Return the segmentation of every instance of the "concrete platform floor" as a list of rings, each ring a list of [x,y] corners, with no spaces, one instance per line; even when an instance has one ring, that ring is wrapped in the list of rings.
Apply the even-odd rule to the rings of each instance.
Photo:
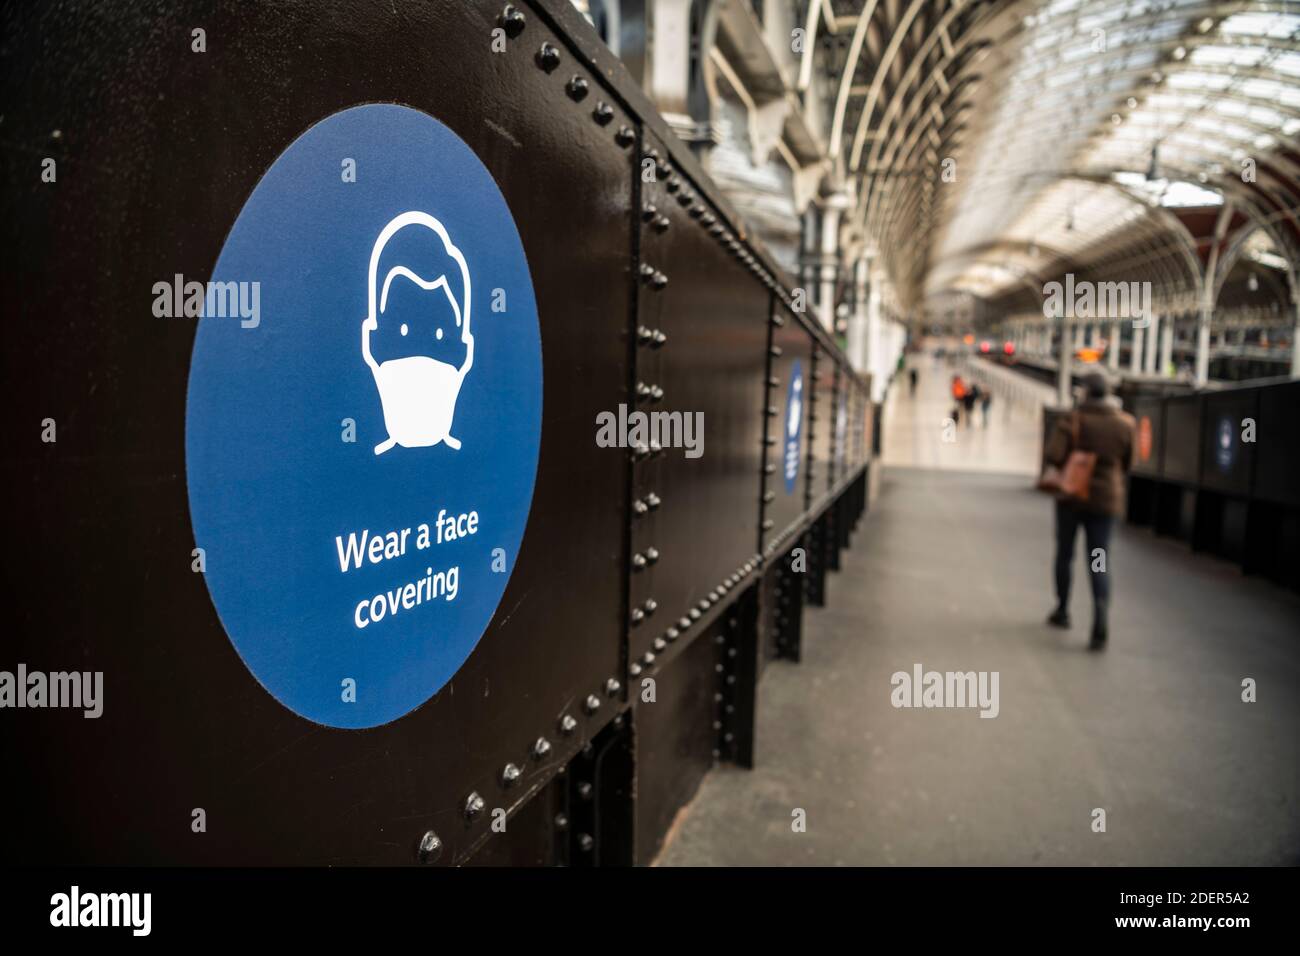
[[[1300,864],[1300,597],[1149,532],[1122,526],[1109,561],[1115,589],[1110,649],[1099,655],[1085,650],[1090,611],[1081,553],[1076,562],[1073,632],[1053,631],[1042,622],[1050,606],[1051,503],[1019,477],[894,468],[885,471],[881,496],[860,524],[841,571],[829,577],[829,607],[806,611],[802,664],[771,663],[760,685],[757,767],[751,771],[722,766],[709,775],[680,820],[659,865],[1229,865]],[[917,663],[932,671],[1000,671],[1000,713],[983,720],[974,709],[894,709],[890,676]],[[1258,702],[1242,702],[1242,678],[1256,679]],[[1106,833],[1092,832],[1094,807],[1106,810]],[[806,810],[807,832],[792,832],[792,812]]]

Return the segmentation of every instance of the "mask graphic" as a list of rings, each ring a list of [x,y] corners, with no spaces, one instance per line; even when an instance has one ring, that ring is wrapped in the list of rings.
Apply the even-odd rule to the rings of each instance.
[[[442,443],[457,451],[462,445],[451,433],[457,397],[473,362],[473,338],[470,332],[470,279],[467,263],[440,222],[422,211],[408,211],[394,218],[381,231],[371,253],[368,276],[369,313],[362,325],[362,356],[374,375],[388,437],[373,449],[377,456],[398,445],[406,448],[429,447]],[[461,343],[452,351],[463,352],[463,360],[452,364],[428,353],[445,353],[450,345],[441,326],[432,334],[425,319],[434,314],[450,314]],[[385,342],[398,342],[400,351],[411,353],[377,361],[372,351],[372,334],[380,332],[382,319]],[[446,273],[436,264],[449,260],[455,265],[451,278],[463,291],[463,300],[459,302]],[[391,335],[396,328],[401,338]]]

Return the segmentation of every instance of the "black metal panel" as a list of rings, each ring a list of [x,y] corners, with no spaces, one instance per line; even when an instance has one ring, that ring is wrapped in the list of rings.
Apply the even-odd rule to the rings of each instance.
[[[677,622],[702,613],[719,600],[729,577],[754,556],[761,494],[764,375],[770,293],[726,244],[736,240],[728,234],[719,234],[715,212],[700,200],[693,184],[664,159],[664,145],[651,137],[645,144],[647,164],[641,178],[639,332],[636,354],[636,408],[649,415],[680,414],[680,421],[702,420],[701,444],[690,454],[661,436],[662,451],[639,458],[634,466],[630,660],[642,660],[657,640],[671,643],[684,629]]]
[[[630,683],[635,710],[636,788],[636,862],[649,863],[659,851],[677,812],[694,796],[705,774],[713,767],[717,735],[715,728],[717,705],[714,698],[717,680],[715,669],[716,647],[710,634],[702,634],[653,677],[643,676]],[[654,702],[646,702],[641,696],[651,688],[641,682],[653,680]]]
[[[1249,423],[1256,424],[1259,390],[1251,388],[1209,394],[1204,397],[1201,442],[1201,483],[1203,487],[1243,496],[1249,493],[1256,443],[1242,438],[1254,438],[1257,428]]]
[[[814,345],[812,337],[792,312],[780,303],[776,303],[774,313],[781,321],[782,325],[772,327],[768,385],[768,407],[776,411],[769,420],[768,455],[766,467],[766,507],[764,513],[763,548],[765,552],[779,544],[802,520],[806,511],[810,395]],[[784,471],[789,421],[789,386],[795,361],[800,363],[806,391],[798,414],[802,424],[799,429],[798,472],[792,488],[787,488]]]
[[[1202,401],[1201,395],[1172,396],[1165,401],[1164,434],[1162,445],[1162,478],[1186,482],[1199,481],[1200,469]]]
[[[1259,400],[1254,489],[1255,497],[1281,504],[1300,506],[1300,425],[1300,380],[1268,386],[1259,389]]]
[[[36,711],[6,722],[6,755],[33,771],[22,788],[5,788],[5,818],[24,821],[9,841],[11,859],[96,862],[399,863],[414,860],[419,837],[433,828],[445,844],[440,862],[457,861],[488,834],[489,813],[468,824],[461,811],[469,790],[478,789],[490,807],[515,807],[611,716],[612,701],[588,718],[580,703],[620,672],[626,471],[624,461],[593,445],[595,414],[618,406],[628,381],[633,156],[614,137],[629,120],[536,16],[502,54],[486,53],[501,3],[216,5],[159,12],[122,4],[68,11],[34,4],[4,13],[6,85],[24,90],[5,110],[3,227],[8,261],[0,282],[11,328],[1,389],[15,422],[59,421],[58,445],[34,445],[5,460],[6,493],[5,538],[43,542],[20,562],[5,558],[5,594],[25,609],[6,626],[10,654],[33,665],[103,669],[108,701],[100,721]],[[367,731],[334,730],[307,723],[269,697],[236,656],[191,565],[182,431],[193,322],[152,318],[148,291],[160,277],[209,274],[232,221],[270,163],[311,124],[345,107],[375,101],[404,103],[438,117],[470,145],[495,177],[517,221],[535,284],[545,364],[543,440],[532,514],[501,608],[469,662],[440,695],[402,720]],[[560,50],[561,67],[548,75],[534,58],[544,40]],[[563,90],[574,73],[588,80],[592,96],[576,104]],[[39,156],[59,159],[58,185],[39,183]],[[507,791],[499,780],[507,760],[525,768],[522,780]],[[197,23],[207,29],[208,52],[189,53],[190,31]],[[554,745],[544,762],[529,760],[530,744],[544,734]],[[598,126],[591,114],[598,98],[611,102],[612,122]],[[556,720],[569,712],[579,721],[571,738],[556,734]],[[190,832],[193,807],[207,810],[208,835]]]
[[[1137,445],[1133,470],[1135,474],[1157,476],[1161,474],[1163,436],[1164,402],[1157,397],[1141,397],[1134,401],[1132,411],[1137,423]]]
[[[832,465],[835,416],[835,388],[836,368],[832,354],[820,347],[814,347],[813,369],[806,388],[811,400],[808,423],[809,437],[808,442],[807,499],[810,506],[823,501],[833,481]]]

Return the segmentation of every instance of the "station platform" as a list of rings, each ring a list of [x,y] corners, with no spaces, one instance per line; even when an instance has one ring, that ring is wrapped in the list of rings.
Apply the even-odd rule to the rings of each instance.
[[[1037,433],[1032,414],[1016,412],[971,440],[936,452],[944,406],[924,377],[915,400],[899,387],[885,416],[887,461],[879,493],[828,585],[829,607],[806,611],[801,664],[773,663],[759,687],[756,769],[719,767],[683,812],[658,865],[1272,865],[1300,863],[1300,597],[1143,529],[1118,525],[1110,564],[1114,591],[1109,649],[1099,654],[1086,650],[1091,609],[1082,552],[1076,556],[1072,632],[1045,625],[1051,605],[1052,507],[1025,476],[1025,441]],[[891,674],[923,670],[999,672],[998,716],[982,720],[977,709],[895,708]],[[1244,678],[1257,681],[1257,702],[1242,702]],[[1105,832],[1094,832],[1095,809],[1105,809]],[[791,819],[805,810],[806,831],[796,832]]]

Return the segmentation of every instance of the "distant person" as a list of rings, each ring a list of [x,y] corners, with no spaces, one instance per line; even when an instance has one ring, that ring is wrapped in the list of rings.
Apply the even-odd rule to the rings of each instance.
[[[1126,476],[1131,467],[1136,446],[1136,426],[1134,418],[1121,410],[1119,401],[1110,394],[1110,382],[1101,371],[1092,371],[1083,377],[1085,395],[1075,411],[1058,419],[1046,445],[1045,458],[1048,463],[1063,468],[1074,450],[1094,453],[1095,457],[1085,502],[1058,498],[1055,506],[1056,528],[1055,585],[1058,605],[1047,621],[1055,627],[1070,628],[1069,602],[1076,533],[1081,524],[1084,529],[1094,607],[1090,650],[1104,650],[1108,637],[1108,614],[1110,598],[1110,577],[1113,572],[1110,543],[1115,520],[1126,512]]]
[[[987,429],[989,422],[989,410],[992,398],[991,390],[986,386],[980,388],[980,402],[983,426]]]
[[[960,375],[954,374],[951,380],[951,392],[952,396],[957,403],[961,404],[966,393],[967,387]]]
[[[914,396],[916,391],[918,380],[918,373],[917,368],[913,367],[909,369],[909,395]]]
[[[967,427],[971,427],[974,419],[973,412],[974,407],[980,396],[980,387],[976,384],[972,383],[969,387],[965,388],[961,397],[961,401],[966,415],[966,421]]]

